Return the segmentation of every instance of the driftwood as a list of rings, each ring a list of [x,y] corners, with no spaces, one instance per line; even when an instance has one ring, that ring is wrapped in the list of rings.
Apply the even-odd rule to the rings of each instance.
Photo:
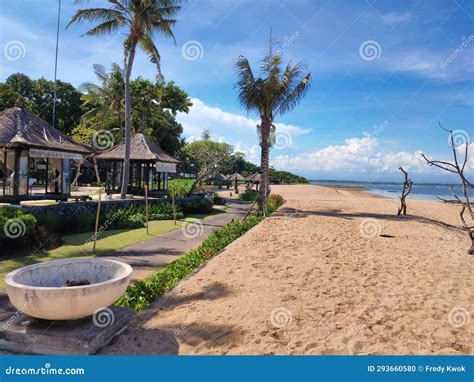
[[[469,255],[474,255],[474,211],[470,199],[468,190],[474,189],[473,183],[467,179],[464,173],[468,160],[469,148],[469,142],[465,142],[464,156],[460,158],[458,154],[453,135],[453,130],[449,130],[444,128],[440,125],[442,129],[448,132],[450,145],[453,155],[453,162],[434,160],[428,159],[423,153],[422,156],[428,165],[433,166],[458,175],[461,181],[461,187],[463,196],[459,197],[452,186],[449,189],[456,202],[461,205],[460,215],[461,225],[464,230],[466,230],[471,240],[471,247],[468,251]],[[464,214],[467,212],[471,222],[469,225]],[[453,201],[448,201],[452,203]]]
[[[400,196],[401,205],[399,209],[397,215],[402,215],[400,214],[406,215],[407,209],[406,198],[411,191],[412,190],[413,182],[412,180],[408,178],[408,173],[402,168],[404,167],[400,167],[399,169],[404,175],[404,182],[401,197]]]

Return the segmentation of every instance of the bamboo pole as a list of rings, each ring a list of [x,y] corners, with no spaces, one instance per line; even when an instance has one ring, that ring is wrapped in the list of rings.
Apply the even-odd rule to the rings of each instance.
[[[148,208],[148,186],[146,183],[144,187],[145,195],[145,203],[146,221],[146,227],[147,235],[149,235],[149,225]]]
[[[99,196],[97,208],[95,226],[95,230],[93,248],[93,252],[95,252],[96,248],[96,244],[98,232],[99,219],[100,215],[101,202],[102,190],[102,186],[99,190]]]

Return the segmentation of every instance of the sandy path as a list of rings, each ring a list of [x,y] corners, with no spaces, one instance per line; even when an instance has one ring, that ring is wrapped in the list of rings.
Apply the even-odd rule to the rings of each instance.
[[[453,227],[458,224],[457,207],[433,201],[409,201],[408,212],[413,216],[400,219],[395,216],[398,201],[373,197],[361,192],[308,185],[304,186],[273,186],[272,192],[282,194],[287,202],[279,213],[267,219],[229,247],[225,251],[135,319],[130,330],[103,352],[115,354],[153,354],[158,353],[203,354],[473,354],[474,332],[473,257],[466,254],[469,243],[466,234]]]

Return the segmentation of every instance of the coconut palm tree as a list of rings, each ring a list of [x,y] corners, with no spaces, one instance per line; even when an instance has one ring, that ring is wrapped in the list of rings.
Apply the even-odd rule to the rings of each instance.
[[[296,64],[289,63],[286,67],[282,67],[282,55],[273,53],[273,43],[270,37],[270,47],[268,55],[261,61],[262,77],[255,77],[247,58],[240,56],[235,65],[236,73],[238,78],[236,85],[241,106],[248,112],[257,112],[260,117],[260,123],[257,127],[259,135],[261,150],[261,186],[259,192],[259,209],[264,210],[265,200],[268,195],[269,185],[269,152],[271,145],[271,138],[276,128],[274,124],[275,118],[293,109],[305,95],[310,86],[311,80],[311,73],[304,74],[305,66],[300,63]]]
[[[105,34],[125,32],[124,49],[125,87],[125,152],[124,156],[121,198],[125,198],[129,182],[130,162],[131,114],[130,78],[138,45],[149,57],[151,62],[156,64],[159,78],[161,78],[160,59],[160,54],[153,40],[155,32],[174,39],[172,28],[176,24],[175,16],[180,9],[180,0],[108,0],[110,8],[94,8],[78,10],[69,23],[68,27],[72,24],[78,24],[85,21],[98,24],[84,34],[90,36],[99,36]]]
[[[96,84],[89,82],[82,83],[79,87],[79,90],[84,93],[82,98],[85,102],[84,107],[89,110],[81,117],[91,121],[93,125],[101,127],[110,125],[111,123],[119,127],[123,137],[124,83],[124,71],[118,64],[114,63],[111,72],[107,73],[103,65],[93,64],[94,72],[100,83]]]

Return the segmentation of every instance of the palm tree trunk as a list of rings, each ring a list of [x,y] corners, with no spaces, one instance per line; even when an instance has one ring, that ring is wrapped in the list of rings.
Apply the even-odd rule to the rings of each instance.
[[[258,202],[259,208],[262,212],[265,207],[265,202],[267,197],[268,191],[268,183],[269,161],[269,149],[270,145],[269,142],[270,128],[271,124],[267,123],[262,123],[261,136],[262,140],[260,144],[261,146],[261,176],[259,193]]]
[[[136,46],[137,42],[134,40],[132,44],[127,62],[126,74],[125,79],[125,143],[125,148],[123,168],[123,174],[121,192],[121,199],[125,199],[128,187],[130,176],[130,157],[131,135],[131,105],[130,82],[130,78],[134,59],[136,50]]]

